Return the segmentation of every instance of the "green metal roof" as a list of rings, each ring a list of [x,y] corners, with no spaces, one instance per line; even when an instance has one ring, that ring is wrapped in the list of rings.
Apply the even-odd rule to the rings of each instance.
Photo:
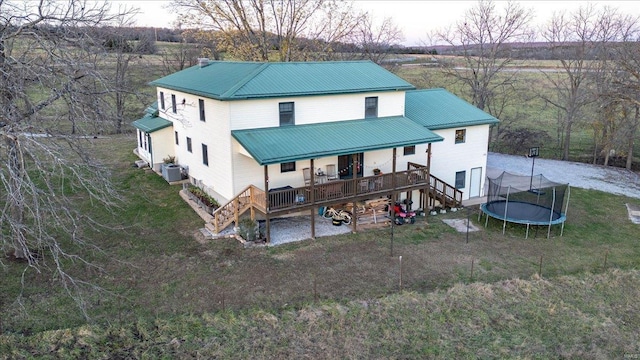
[[[405,116],[418,123],[432,130],[465,126],[469,126],[498,123],[498,119],[474,106],[462,99],[443,89],[429,89],[425,90],[406,91],[405,96]]]
[[[261,63],[251,62],[235,62],[211,61],[208,65],[201,67],[197,65],[151,82],[150,85],[161,87],[221,100],[249,99],[292,96],[338,94],[401,90],[413,90],[414,86],[383,68],[370,61],[306,62]]]
[[[159,114],[158,106],[158,102],[156,100],[155,102],[148,106],[145,110],[145,116],[152,116],[157,117]]]
[[[151,133],[162,129],[167,127],[172,126],[172,122],[171,122],[160,117],[151,116],[146,114],[144,117],[133,122],[132,125],[137,128],[147,133]]]
[[[442,141],[443,138],[409,119],[401,116],[390,117],[298,125],[255,129],[237,130],[232,131],[232,135],[249,153],[261,165],[265,165],[330,156],[336,156],[368,151],[393,148]]]

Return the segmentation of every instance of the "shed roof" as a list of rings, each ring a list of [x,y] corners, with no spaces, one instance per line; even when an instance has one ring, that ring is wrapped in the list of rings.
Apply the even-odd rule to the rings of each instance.
[[[496,118],[444,89],[438,88],[434,89],[407,91],[405,94],[405,116],[418,123],[432,130],[465,126],[481,125],[486,124],[493,124],[499,122]]]
[[[354,153],[414,145],[442,141],[443,138],[409,119],[401,116],[365,119],[266,128],[239,130],[232,131],[232,135],[249,153],[260,165],[265,165],[330,156],[345,155]]]
[[[289,62],[271,63],[211,61],[204,67],[197,65],[153,81],[149,84],[157,86],[220,100],[230,100],[311,95],[341,94],[384,91],[407,90],[415,89],[414,86],[383,68],[370,61]]]

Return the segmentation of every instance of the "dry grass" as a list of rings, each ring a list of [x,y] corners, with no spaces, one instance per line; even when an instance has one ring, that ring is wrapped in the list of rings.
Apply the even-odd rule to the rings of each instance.
[[[68,264],[70,271],[107,291],[85,293],[96,343],[86,348],[104,352],[106,344],[135,351],[193,356],[197,348],[208,349],[201,354],[220,356],[236,354],[259,357],[305,356],[372,357],[471,357],[475,354],[500,357],[506,351],[534,358],[537,351],[551,356],[598,357],[600,353],[616,355],[637,344],[639,323],[628,302],[629,290],[623,280],[605,303],[609,289],[581,290],[583,273],[600,273],[606,268],[637,269],[640,261],[637,225],[629,223],[624,204],[638,201],[599,192],[573,189],[565,236],[559,237],[557,227],[548,241],[545,228],[524,240],[524,226],[509,226],[502,236],[502,224],[491,220],[488,227],[469,235],[458,233],[440,221],[443,217],[465,217],[466,211],[421,219],[414,225],[394,227],[393,257],[390,252],[391,234],[389,227],[271,248],[244,249],[235,240],[197,241],[202,222],[178,196],[178,188],[167,185],[158,175],[132,167],[134,139],[126,136],[95,140],[96,150],[113,170],[114,180],[127,199],[116,213],[109,213],[90,204],[78,203],[110,226],[90,236],[106,253],[83,252],[104,270],[91,269],[78,264]],[[23,345],[15,334],[40,334],[23,340],[28,342],[48,336],[65,351],[85,337],[76,334],[87,324],[52,274],[25,272],[26,287],[19,285],[24,264],[8,263],[0,280],[1,331],[9,336],[0,338],[0,346],[16,352]],[[519,280],[537,276],[542,256],[542,278],[561,284],[555,298],[543,292],[547,280],[535,280],[533,285]],[[602,345],[579,350],[595,325]],[[637,289],[638,274],[633,271],[615,274],[615,279],[626,279]],[[571,329],[575,338],[567,349],[556,337]],[[403,256],[403,291],[410,292],[399,298],[399,255]],[[568,305],[570,310],[561,317],[547,317],[549,311],[562,311]],[[48,333],[44,329],[75,329]],[[632,325],[636,328],[630,333],[622,333]],[[621,334],[625,344],[612,336]],[[597,312],[597,317],[580,315]],[[563,275],[577,275],[564,281]],[[469,287],[460,284],[480,282]]]

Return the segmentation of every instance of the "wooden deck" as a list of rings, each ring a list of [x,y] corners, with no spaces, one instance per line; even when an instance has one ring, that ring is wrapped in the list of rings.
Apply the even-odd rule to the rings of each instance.
[[[247,211],[259,211],[270,216],[275,216],[293,212],[309,210],[328,205],[353,202],[405,192],[420,190],[431,199],[437,199],[440,203],[450,207],[462,205],[462,192],[433,176],[429,174],[427,168],[412,163],[409,170],[392,173],[342,180],[335,180],[320,184],[313,184],[308,186],[282,189],[273,189],[268,192],[268,198],[263,190],[253,186],[249,186],[233,199],[219,208],[214,213],[213,225],[218,232],[238,220],[240,215]]]
[[[431,176],[427,177],[427,169],[423,167],[389,174],[384,174],[344,180],[336,180],[321,184],[274,191],[269,192],[267,210],[274,215],[294,211],[300,211],[315,207],[323,206],[331,204],[351,202],[403,192],[418,190],[429,191],[432,197],[437,199],[443,204],[459,204],[462,200],[462,192],[450,186],[436,177]]]

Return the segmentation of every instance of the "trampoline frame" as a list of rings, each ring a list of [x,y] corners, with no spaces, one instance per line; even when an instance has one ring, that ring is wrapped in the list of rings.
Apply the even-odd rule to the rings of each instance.
[[[553,186],[553,197],[552,206],[550,209],[540,205],[527,202],[520,202],[527,204],[550,210],[549,221],[534,221],[511,218],[507,217],[509,205],[509,198],[511,191],[511,184],[507,188],[507,192],[505,200],[499,200],[485,203],[481,205],[481,211],[479,214],[478,221],[481,220],[482,213],[486,214],[485,225],[487,228],[489,216],[503,221],[503,235],[505,234],[507,222],[527,225],[525,239],[527,239],[529,233],[530,225],[548,225],[547,240],[550,236],[551,226],[554,225],[561,224],[561,229],[560,236],[563,236],[564,225],[566,218],[570,196],[570,187],[567,183],[567,199],[564,213],[561,208],[559,213],[555,211],[554,206],[556,198],[556,188]],[[503,202],[505,203],[503,216],[488,209],[488,204]],[[558,218],[554,220],[554,214],[559,214]]]

